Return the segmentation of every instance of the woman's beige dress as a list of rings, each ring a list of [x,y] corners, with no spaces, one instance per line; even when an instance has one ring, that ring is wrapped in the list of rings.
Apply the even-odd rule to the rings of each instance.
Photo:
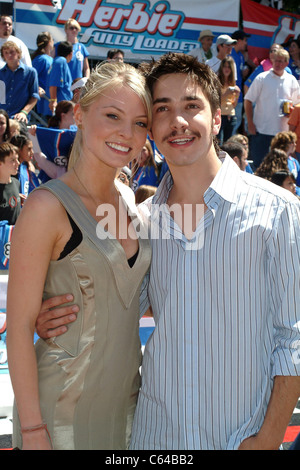
[[[149,242],[145,237],[139,237],[139,252],[133,267],[129,267],[124,250],[116,239],[108,238],[102,227],[90,215],[78,196],[60,180],[51,180],[45,187],[55,194],[82,232],[83,239],[79,246],[63,259],[50,263],[44,290],[44,299],[60,294],[74,293],[74,302],[81,307],[77,320],[69,326],[68,332],[63,335],[47,341],[39,339],[36,345],[39,377],[40,400],[43,419],[47,423],[54,449],[127,449],[129,436],[140,384],[139,368],[141,363],[141,348],[139,336],[139,296],[141,283],[149,267],[151,254]],[[118,188],[122,193],[123,201],[134,214],[130,217],[134,223],[138,221],[134,202],[123,193],[129,189],[120,183]],[[22,448],[22,443],[17,414],[15,409],[13,445]]]

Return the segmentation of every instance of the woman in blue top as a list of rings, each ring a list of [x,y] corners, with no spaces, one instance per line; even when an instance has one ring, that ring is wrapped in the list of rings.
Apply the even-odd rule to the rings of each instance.
[[[135,192],[139,186],[144,185],[148,185],[152,186],[157,187],[159,183],[159,176],[157,166],[155,160],[153,150],[150,142],[147,138],[147,140],[141,151],[141,152],[137,159],[132,162],[131,168],[133,176],[132,175],[131,186],[132,190]]]
[[[78,34],[81,30],[80,25],[75,19],[71,18],[67,20],[64,26],[67,41],[71,42],[73,49],[73,56],[70,62],[68,63],[72,78],[73,82],[76,79],[84,77],[89,77],[90,73],[90,69],[88,59],[89,54],[86,48],[83,44],[78,41]],[[55,49],[57,52],[57,44],[55,44]]]
[[[53,62],[53,57],[52,59],[51,53],[54,44],[52,36],[49,32],[43,32],[38,35],[36,40],[37,48],[34,52],[32,56],[32,63],[33,67],[37,70],[38,75],[39,87],[42,98],[37,104],[37,112],[43,117],[50,116],[51,112],[49,108],[49,104],[47,98],[43,98],[46,92],[47,82],[47,78],[48,72]]]

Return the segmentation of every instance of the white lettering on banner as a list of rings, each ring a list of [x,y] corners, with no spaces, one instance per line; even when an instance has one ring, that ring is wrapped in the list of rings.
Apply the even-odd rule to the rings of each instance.
[[[57,23],[65,23],[69,17],[74,17],[79,14],[77,20],[83,26],[90,26],[93,22],[98,28],[105,29],[120,30],[124,22],[124,31],[135,33],[147,32],[151,34],[159,33],[164,36],[171,36],[179,25],[184,16],[174,12],[166,12],[168,7],[165,3],[157,3],[153,8],[151,14],[146,10],[148,6],[148,2],[133,3],[127,8],[123,8],[112,6],[100,6],[102,1],[98,2],[95,0],[86,0],[85,4],[74,2],[74,0],[66,0],[58,17]]]
[[[300,33],[300,20],[298,20],[292,17],[282,16],[284,17],[279,18],[279,26],[276,30],[274,34],[274,38],[273,42],[275,43],[282,44],[286,42],[289,38],[294,37],[296,38]]]
[[[73,17],[77,14],[79,14],[77,21],[83,26],[91,24],[95,9],[99,3],[99,0],[86,0],[84,4],[80,1],[72,0],[66,0],[60,13],[57,22],[60,23],[65,23],[69,18]]]
[[[160,54],[164,51],[183,52],[189,53],[195,46],[195,42],[182,41],[170,39],[161,39],[149,38],[139,35],[137,37],[119,33],[105,33],[93,28],[87,28],[80,38],[80,43],[87,44],[91,39],[94,44],[100,45],[124,47],[132,47],[132,51],[138,52],[149,51]]]
[[[6,86],[4,81],[0,80],[0,105],[2,104],[6,104]]]

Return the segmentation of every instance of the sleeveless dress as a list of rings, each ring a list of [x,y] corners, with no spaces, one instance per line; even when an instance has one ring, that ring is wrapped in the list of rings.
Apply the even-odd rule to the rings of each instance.
[[[134,265],[129,267],[124,250],[115,238],[108,238],[101,225],[96,222],[86,209],[78,195],[60,180],[52,180],[36,190],[47,189],[57,197],[82,232],[82,242],[64,258],[50,262],[44,289],[43,299],[71,292],[74,296],[74,302],[81,307],[76,321],[70,325],[67,332],[61,336],[46,340],[39,339],[35,345],[38,365],[40,400],[43,420],[47,423],[54,449],[69,450],[127,449],[129,442],[132,421],[140,385],[141,346],[139,336],[139,296],[141,284],[150,264],[151,250],[148,239],[144,236],[139,238],[139,251]],[[129,189],[120,183],[118,187],[132,221],[142,226],[134,203],[125,196],[122,187]],[[13,445],[22,448],[22,441],[17,414],[15,406],[14,418]]]

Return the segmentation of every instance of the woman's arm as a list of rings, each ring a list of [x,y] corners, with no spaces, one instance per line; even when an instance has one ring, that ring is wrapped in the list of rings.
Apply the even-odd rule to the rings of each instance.
[[[10,269],[7,298],[7,343],[9,368],[21,425],[21,428],[30,428],[42,424],[42,418],[39,402],[37,366],[33,340],[36,319],[40,310],[45,279],[49,263],[55,252],[55,247],[59,238],[58,228],[61,221],[59,202],[48,191],[39,191],[30,195],[24,206],[16,224],[12,239],[10,255]],[[51,449],[45,430],[41,429],[36,431],[23,434],[23,449]],[[53,224],[53,220],[57,220],[57,224]]]
[[[50,178],[57,178],[61,176],[67,171],[66,167],[62,167],[57,165],[53,162],[47,159],[46,155],[41,152],[35,152],[34,154],[34,158],[39,168],[40,169],[44,171]]]
[[[88,59],[87,57],[84,58],[83,69],[83,76],[89,78],[90,74],[90,69]]]
[[[50,98],[49,105],[50,110],[54,113],[57,105],[57,87],[55,86],[50,86],[49,89]]]

